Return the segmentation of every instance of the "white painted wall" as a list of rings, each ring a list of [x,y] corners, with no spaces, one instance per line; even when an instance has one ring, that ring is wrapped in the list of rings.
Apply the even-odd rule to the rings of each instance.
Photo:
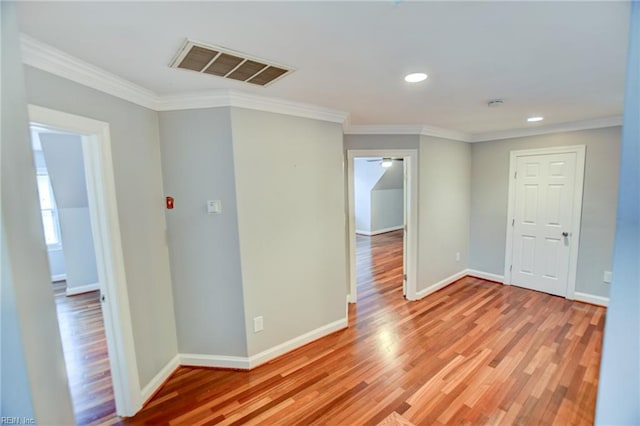
[[[88,290],[94,290],[99,287],[89,208],[88,203],[81,138],[77,135],[54,133],[40,133],[39,137],[57,205],[64,256],[67,288],[67,294],[73,294]],[[51,258],[52,251],[49,249],[50,259],[50,269],[54,263]]]
[[[188,354],[238,356],[247,356],[247,350],[237,214],[230,111],[228,107],[207,109],[164,112],[160,113],[160,124],[165,194],[175,197],[175,209],[165,211],[167,220],[172,279],[174,283],[174,298],[179,352]],[[206,214],[206,200],[222,200],[222,214]]]
[[[339,124],[231,107],[234,161],[238,209],[238,220],[248,346],[249,357],[324,326],[345,319],[346,311],[347,278],[345,237],[346,233],[344,181],[342,146],[342,128]],[[264,331],[253,333],[253,317],[264,317]]]
[[[29,140],[27,108],[15,13],[15,3],[0,2],[2,63],[0,75],[2,88],[1,107],[1,215],[0,220],[1,242],[0,329],[1,348],[0,365],[0,416],[15,416],[33,418],[39,424],[74,424],[74,418],[67,383],[66,373],[46,255],[46,250],[40,217],[33,152]]]
[[[115,183],[125,270],[136,356],[141,387],[145,386],[177,355],[177,342],[164,208],[164,194],[162,184],[158,113],[43,71],[25,65],[24,70],[27,87],[27,99],[29,103],[98,120],[109,123],[111,140]]]

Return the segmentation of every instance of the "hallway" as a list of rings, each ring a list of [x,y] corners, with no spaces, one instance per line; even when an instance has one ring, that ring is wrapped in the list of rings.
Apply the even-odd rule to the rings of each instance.
[[[605,309],[511,286],[505,286],[471,277],[466,277],[419,301],[407,303],[401,295],[401,238],[391,233],[358,241],[359,275],[362,279],[358,304],[349,306],[349,328],[329,335],[250,371],[179,367],[163,387],[137,416],[123,421],[127,424],[146,425],[165,423],[180,425],[229,424],[299,425],[324,424],[375,425],[390,416],[398,416],[416,425],[473,424],[593,424]]]

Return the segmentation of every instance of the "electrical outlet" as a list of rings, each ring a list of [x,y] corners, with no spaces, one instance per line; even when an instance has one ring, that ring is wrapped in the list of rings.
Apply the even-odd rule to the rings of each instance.
[[[604,271],[603,280],[605,283],[610,284],[612,281],[612,272],[610,271]]]
[[[460,261],[460,252],[457,252],[455,257],[456,261]]]
[[[263,318],[262,316],[259,316],[254,318],[254,333],[256,333],[261,331],[264,329]]]

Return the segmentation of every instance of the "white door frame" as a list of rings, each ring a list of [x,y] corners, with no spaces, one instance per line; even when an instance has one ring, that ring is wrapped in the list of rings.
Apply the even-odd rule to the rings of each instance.
[[[513,222],[515,211],[515,203],[516,181],[515,174],[517,167],[517,158],[525,156],[570,153],[576,153],[576,161],[572,224],[572,229],[570,230],[571,240],[567,289],[565,297],[571,300],[575,300],[575,293],[577,266],[579,247],[583,192],[586,145],[576,145],[575,146],[553,147],[534,149],[511,151],[510,156],[508,202],[504,278],[504,285],[510,285],[512,278],[511,270],[513,246]]]
[[[83,158],[91,223],[101,295],[104,299],[102,305],[104,324],[117,414],[121,416],[133,416],[142,406],[140,385],[134,343],[122,248],[113,169],[109,123],[29,104],[29,118],[31,123],[48,128],[80,134],[82,138]]]
[[[395,157],[402,158],[407,176],[405,190],[406,233],[406,245],[407,249],[403,251],[405,269],[403,273],[407,275],[406,284],[406,299],[411,300],[417,300],[417,242],[418,174],[418,151],[410,149],[365,149],[361,150],[347,150],[348,207],[349,217],[348,216],[350,281],[349,303],[357,303],[357,283],[355,253],[356,249],[355,236],[355,205],[354,182],[354,158],[369,157]]]

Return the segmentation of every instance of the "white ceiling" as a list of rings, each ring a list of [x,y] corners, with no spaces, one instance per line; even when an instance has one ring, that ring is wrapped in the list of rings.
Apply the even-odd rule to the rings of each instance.
[[[172,2],[21,2],[17,5],[21,32],[161,95],[227,89],[301,102],[349,112],[352,125],[391,124],[429,125],[474,134],[620,116],[622,112],[629,11],[629,2],[414,2],[410,1],[301,2]],[[267,88],[167,67],[186,38],[218,45],[296,68],[295,72]],[[402,81],[405,73],[423,71],[430,77],[424,82],[411,85]],[[502,107],[487,108],[487,100],[498,97],[506,101]],[[543,123],[529,124],[524,120],[531,115],[544,115]]]

